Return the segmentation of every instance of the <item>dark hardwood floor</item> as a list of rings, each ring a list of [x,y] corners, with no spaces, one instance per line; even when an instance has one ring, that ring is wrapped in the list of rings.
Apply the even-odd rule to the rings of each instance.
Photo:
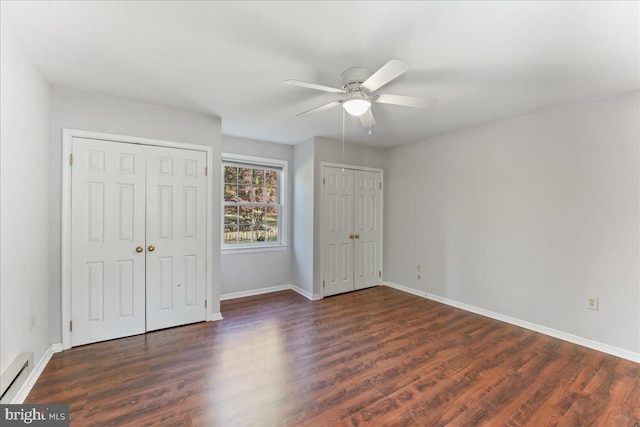
[[[54,355],[27,399],[27,403],[70,403],[72,426],[332,426],[336,425],[407,426],[548,426],[640,426],[640,365],[635,363],[385,287],[378,287],[312,302],[291,291],[286,291],[222,302],[224,320],[181,327],[75,348]]]

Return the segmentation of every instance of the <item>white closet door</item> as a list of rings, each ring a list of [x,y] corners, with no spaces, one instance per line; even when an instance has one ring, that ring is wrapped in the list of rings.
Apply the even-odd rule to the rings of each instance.
[[[324,233],[323,275],[324,285],[323,295],[328,296],[353,290],[354,286],[353,277],[353,239],[349,237],[353,232],[353,171],[339,168],[325,167],[324,172],[324,199],[323,203]]]
[[[71,345],[75,346],[145,332],[145,252],[136,252],[145,246],[145,147],[136,145],[75,138],[73,142],[74,163],[72,170],[72,249],[71,273],[72,323]]]
[[[355,290],[378,285],[380,281],[379,273],[381,269],[379,264],[380,256],[381,228],[380,219],[380,172],[355,170],[354,200],[354,225],[355,235],[354,260]]]
[[[147,320],[146,327],[148,331],[206,320],[205,302],[206,200],[206,183],[205,174],[206,156],[204,152],[156,147],[148,147],[147,156],[147,223],[146,243],[147,279],[146,283],[147,295]]]

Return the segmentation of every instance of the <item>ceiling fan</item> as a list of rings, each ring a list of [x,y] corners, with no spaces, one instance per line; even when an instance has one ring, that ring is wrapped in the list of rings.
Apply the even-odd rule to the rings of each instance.
[[[372,103],[390,104],[420,108],[430,108],[436,104],[437,100],[430,98],[422,98],[402,95],[382,94],[375,93],[378,89],[407,72],[408,66],[399,60],[390,60],[373,74],[369,69],[357,67],[348,69],[341,74],[342,89],[296,80],[285,80],[285,84],[313,89],[347,96],[342,99],[333,101],[296,115],[301,116],[326,110],[335,106],[342,105],[345,111],[351,115],[359,117],[363,127],[369,127],[376,123],[370,110]],[[369,110],[369,115],[365,114]]]

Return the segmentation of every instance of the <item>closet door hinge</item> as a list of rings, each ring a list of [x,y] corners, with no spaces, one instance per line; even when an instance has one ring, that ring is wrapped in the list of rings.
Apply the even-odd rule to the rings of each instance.
[[[323,186],[325,183],[325,179],[323,176]]]
[[[205,176],[209,175],[208,174],[208,166],[205,166]]]
[[[325,281],[323,281],[323,289],[325,286]]]
[[[69,162],[71,167],[73,166],[73,153],[72,155],[71,153]]]
[[[381,279],[381,271],[379,271],[379,276]]]
[[[379,188],[382,189],[382,182],[379,183]]]
[[[207,307],[207,301],[205,298],[204,304],[205,310]]]
[[[72,321],[70,321],[70,331],[72,331]]]

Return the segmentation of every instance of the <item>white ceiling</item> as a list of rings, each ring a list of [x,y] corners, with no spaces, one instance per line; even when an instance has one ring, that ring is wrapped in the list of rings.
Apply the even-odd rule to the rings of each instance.
[[[432,110],[376,104],[373,110],[378,123],[370,136],[355,117],[347,120],[347,140],[385,148],[573,101],[610,95],[640,87],[640,10],[638,2],[382,2],[318,2],[304,1],[214,2],[88,1],[14,2],[2,1],[0,15],[53,86],[89,91],[222,116],[223,134],[293,144],[317,135],[341,139],[342,111],[338,108],[299,118],[294,115],[335,99],[340,96],[282,84],[287,78],[340,87],[339,74],[347,68],[359,66],[375,70],[392,58],[409,64],[409,72],[377,92],[438,98],[439,104]]]

